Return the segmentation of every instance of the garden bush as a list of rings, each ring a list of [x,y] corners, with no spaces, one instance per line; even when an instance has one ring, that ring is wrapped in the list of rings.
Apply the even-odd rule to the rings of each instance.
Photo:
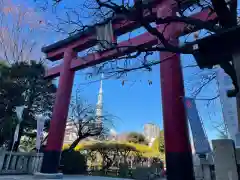
[[[120,163],[119,168],[119,176],[123,178],[124,178],[128,177],[129,171],[128,164],[126,163]]]
[[[80,153],[81,152],[75,151],[64,150],[61,155],[60,168],[63,174],[85,174],[87,171],[87,167],[86,160],[85,156]]]

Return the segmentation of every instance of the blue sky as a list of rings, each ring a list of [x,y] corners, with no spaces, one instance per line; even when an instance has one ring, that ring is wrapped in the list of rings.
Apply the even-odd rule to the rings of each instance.
[[[118,133],[124,132],[135,131],[142,132],[144,124],[150,122],[159,125],[161,129],[163,128],[162,119],[162,106],[161,97],[160,74],[160,65],[155,65],[151,73],[140,71],[131,73],[125,78],[119,79],[107,79],[103,81],[103,90],[104,110],[118,117],[114,122],[115,128]],[[213,101],[208,107],[207,105],[207,101],[197,100],[196,102],[199,110],[199,114],[202,119],[209,138],[213,139],[217,137],[217,131],[213,128],[214,122],[212,121],[222,121],[220,105],[218,100]],[[77,88],[81,89],[82,97],[90,103],[92,104],[96,104],[100,81],[96,82],[94,80],[101,77],[97,77],[93,80],[85,80],[85,75],[80,72],[77,72],[75,78],[73,92],[74,93]],[[196,98],[200,99],[213,97],[216,93],[212,93],[215,91],[216,87],[215,83],[212,83]],[[191,71],[195,72],[197,70],[189,69],[184,69],[184,77],[186,81],[193,75]],[[182,56],[182,60],[183,64],[194,59],[189,56]],[[191,91],[188,90],[189,84],[186,84],[186,95],[191,97]],[[159,58],[159,53],[154,53],[153,58]],[[148,80],[152,80],[153,84],[151,86],[148,84]],[[123,87],[122,85],[122,80],[127,80]]]
[[[136,71],[128,74],[127,77],[119,79],[110,79],[104,80],[103,84],[104,98],[103,96],[104,104],[104,110],[118,117],[114,122],[115,128],[118,133],[133,131],[143,132],[143,124],[150,122],[159,125],[161,129],[163,128],[162,119],[161,86],[160,88],[160,65],[155,65],[152,72]],[[222,121],[221,110],[219,100],[216,100],[208,106],[206,101],[197,101],[197,105],[199,109],[199,113],[204,122],[205,128],[210,139],[213,139],[217,137],[217,133],[213,126],[213,121]],[[99,87],[99,81],[92,83],[91,82],[100,77],[93,77],[93,79],[87,80],[83,72],[76,72],[73,90],[73,94],[76,89],[80,89],[82,94],[82,98],[92,104],[96,104],[97,100],[97,95]],[[201,71],[197,68],[184,68],[183,70],[185,83],[186,95],[191,96],[191,89],[197,82],[200,76],[201,75],[194,76],[194,72]],[[55,32],[44,31],[39,36],[39,47],[45,44],[49,44],[62,38],[63,36]],[[207,86],[204,90],[197,98],[206,98],[213,97],[216,93],[216,84],[214,82]],[[188,55],[181,56],[183,66],[195,63],[193,57]],[[52,21],[54,21],[55,17],[53,13],[41,12],[36,10],[36,12],[45,19]],[[36,6],[29,0],[25,2],[25,6],[34,8]],[[151,59],[158,59],[160,54],[156,52],[151,57]],[[36,56],[42,56],[40,50],[36,52]],[[152,80],[153,84],[149,87],[148,80]],[[202,74],[211,73],[211,71],[205,71],[200,73]],[[127,81],[123,87],[122,85],[122,80]],[[58,10],[60,16],[65,13]],[[18,0],[14,0],[14,2],[18,3],[23,1]]]
[[[121,83],[122,80],[118,80],[114,79],[104,80],[103,86],[104,94],[104,110],[105,110],[119,117],[119,121],[115,121],[115,127],[117,132],[136,131],[142,132],[143,128],[143,124],[146,123],[151,122],[159,125],[161,129],[163,128],[162,119],[161,87],[160,84],[160,66],[158,65],[153,67],[153,71],[151,73],[139,71],[140,72],[133,72],[126,77],[126,82],[123,87]],[[199,109],[199,113],[204,122],[205,127],[208,135],[211,139],[216,137],[216,132],[212,126],[212,120],[221,120],[222,118],[220,114],[220,105],[218,101],[212,102],[215,104],[208,106],[206,101],[197,100],[197,105]],[[83,88],[82,92],[84,99],[88,100],[91,103],[96,103],[97,99],[97,95],[99,87],[99,82],[91,83],[90,84],[84,80],[84,76],[75,76],[75,88]],[[199,98],[206,98],[213,97],[209,91],[212,92],[216,87],[214,83],[208,86]],[[186,70],[184,74],[186,80],[192,73]],[[147,84],[149,79],[153,81],[153,84],[150,86]],[[186,57],[182,56],[182,61],[186,60],[190,57]],[[152,56],[159,58],[159,54],[156,53]],[[186,90],[186,94],[190,97],[190,91]],[[213,113],[214,110],[217,113]]]

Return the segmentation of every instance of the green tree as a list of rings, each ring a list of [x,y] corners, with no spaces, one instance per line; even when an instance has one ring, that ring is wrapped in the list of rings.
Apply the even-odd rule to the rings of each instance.
[[[14,150],[17,150],[20,142],[21,136],[25,135],[28,136],[33,136],[37,134],[32,132],[32,131],[36,129],[37,123],[36,119],[37,115],[41,115],[48,121],[50,120],[55,97],[56,87],[52,82],[52,80],[48,80],[44,79],[45,69],[42,63],[38,63],[35,61],[30,61],[30,63],[21,62],[13,64],[11,68],[11,77],[15,80],[20,84],[23,91],[22,97],[23,95],[24,100],[20,103],[25,106],[23,113],[23,120],[20,126],[19,138],[17,142],[15,143]]]
[[[165,148],[164,139],[164,130],[162,130],[160,131],[159,140],[159,151],[161,152],[165,152]]]
[[[132,132],[128,134],[127,138],[128,142],[138,143],[141,144],[148,144],[148,143],[143,134],[135,132]]]
[[[7,147],[11,140],[13,136],[15,127],[17,123],[16,109],[15,108],[20,105],[23,100],[23,99],[22,95],[23,91],[20,84],[19,85],[17,81],[13,81],[10,76],[10,72],[11,68],[2,62],[0,65],[0,146],[2,146]]]
[[[158,151],[163,153],[164,151],[165,153],[164,138],[164,130],[161,130],[159,136],[160,137],[157,137],[154,141],[152,145],[152,147],[154,150],[158,150]]]
[[[116,160],[119,155],[123,158],[123,159],[125,163],[128,156],[131,152],[138,152],[138,150],[133,145],[129,144],[120,143],[116,142],[117,143],[109,142],[100,142],[93,144],[84,146],[82,150],[94,151],[98,152],[101,155],[102,159],[102,171],[104,171],[112,166],[112,165]]]
[[[78,151],[71,151],[65,150],[61,153],[60,168],[64,174],[85,174],[87,171],[87,166],[86,157]]]
[[[29,63],[23,62],[18,62],[8,67],[2,69],[2,86],[1,90],[6,93],[1,93],[4,97],[5,107],[8,107],[13,110],[6,110],[6,112],[10,116],[3,115],[4,122],[12,123],[12,127],[16,126],[16,119],[15,122],[13,116],[16,115],[15,110],[16,106],[24,106],[22,118],[23,120],[20,125],[18,140],[15,144],[13,150],[17,150],[20,143],[20,140],[23,135],[32,137],[36,136],[35,130],[36,130],[37,123],[36,119],[37,115],[42,115],[46,120],[50,120],[53,105],[55,97],[56,88],[52,81],[44,79],[45,69],[42,63],[39,63],[35,61],[30,61]],[[13,143],[13,139],[8,143],[8,148],[11,148]],[[7,117],[10,117],[11,120],[7,120]],[[11,131],[14,132],[14,127]],[[11,133],[11,134],[13,138],[13,133]]]

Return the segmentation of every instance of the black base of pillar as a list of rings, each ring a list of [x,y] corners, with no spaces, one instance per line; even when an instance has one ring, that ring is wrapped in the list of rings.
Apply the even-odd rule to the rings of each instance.
[[[167,178],[167,180],[195,180],[193,168],[192,155],[192,153],[188,152],[170,152],[172,153],[166,152]]]
[[[60,160],[60,153],[62,152],[54,151],[49,151],[45,150],[43,160],[41,171],[41,173],[46,173],[51,174],[58,173],[59,164]]]

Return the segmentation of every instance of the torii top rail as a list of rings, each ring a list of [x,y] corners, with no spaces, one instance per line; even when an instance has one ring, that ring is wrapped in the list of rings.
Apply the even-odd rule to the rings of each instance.
[[[159,43],[157,37],[153,36],[148,32],[142,34],[128,40],[118,43],[114,49],[105,50],[101,52],[91,53],[83,57],[79,57],[72,60],[71,65],[71,70],[77,70],[81,69],[98,64],[129,53],[135,52],[136,50],[134,47],[141,45],[148,46],[152,46]],[[76,52],[79,52],[94,46],[97,42],[96,31],[94,27],[90,27],[86,31],[80,32],[72,36],[48,46],[42,48],[42,52],[46,54],[47,59],[54,61],[60,60],[63,56],[66,49],[72,49]],[[115,39],[119,36],[138,28],[142,26],[136,21],[132,21],[116,16],[116,18],[112,19],[112,25],[115,37]],[[204,9],[204,10],[191,16],[193,18],[205,21],[212,20],[216,18],[215,14],[208,15],[212,12],[208,9]],[[176,37],[179,37],[188,33],[189,33],[184,23],[176,23]],[[61,65],[58,65],[47,70],[46,77],[51,77],[51,78],[59,76],[61,69]],[[150,0],[154,6],[152,9],[153,13],[157,11],[157,6],[162,2],[157,0]],[[161,26],[157,29],[161,32],[163,30],[164,26]],[[146,13],[145,16],[149,16],[149,13]]]

